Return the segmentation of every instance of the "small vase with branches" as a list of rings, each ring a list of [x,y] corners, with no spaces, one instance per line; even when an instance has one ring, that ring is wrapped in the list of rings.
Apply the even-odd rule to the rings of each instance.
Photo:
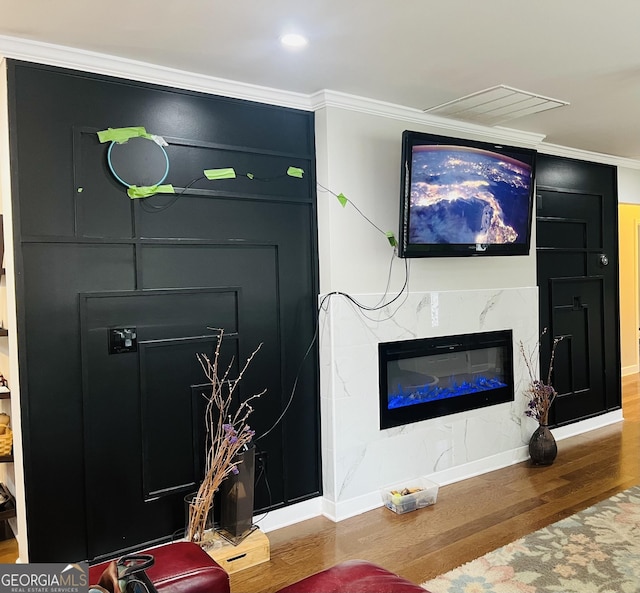
[[[538,427],[534,432],[529,441],[529,452],[533,465],[551,465],[557,456],[557,445],[554,437],[548,427],[550,409],[558,393],[551,383],[555,358],[556,349],[562,337],[553,338],[549,363],[545,380],[539,377],[538,370],[538,361],[541,341],[547,332],[546,327],[542,332],[533,351],[527,352],[522,342],[519,343],[520,351],[524,359],[529,375],[530,382],[525,392],[530,398],[524,415],[538,420]]]
[[[527,352],[521,340],[519,346],[529,374],[530,382],[525,392],[529,397],[529,401],[524,414],[535,419],[542,425],[548,425],[550,409],[557,395],[557,392],[551,383],[553,371],[556,350],[558,343],[564,338],[560,337],[554,338],[552,343],[550,359],[546,376],[546,380],[540,379],[538,371],[538,361],[540,346],[543,336],[548,332],[546,327],[541,334],[534,349]]]
[[[206,400],[205,414],[206,434],[206,450],[204,478],[195,496],[190,500],[188,508],[188,522],[185,535],[186,540],[204,544],[208,518],[213,507],[215,494],[222,483],[230,474],[237,474],[238,454],[247,449],[255,434],[247,422],[253,410],[252,401],[263,395],[266,390],[251,396],[234,406],[234,395],[245,372],[262,345],[258,346],[247,359],[236,378],[230,378],[234,359],[224,368],[220,368],[220,350],[225,330],[218,329],[218,337],[213,359],[203,354],[197,355],[211,388],[210,394],[203,394]]]

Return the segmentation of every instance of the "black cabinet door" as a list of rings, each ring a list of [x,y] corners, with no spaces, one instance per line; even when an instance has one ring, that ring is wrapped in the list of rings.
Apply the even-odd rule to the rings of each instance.
[[[541,367],[544,374],[548,366],[551,344],[554,337],[563,337],[557,348],[554,369],[553,383],[559,394],[552,409],[551,421],[558,426],[605,412],[621,405],[620,377],[617,221],[616,172],[614,167],[540,155],[538,165],[537,190],[537,274],[540,303],[540,326],[549,329],[541,343]]]

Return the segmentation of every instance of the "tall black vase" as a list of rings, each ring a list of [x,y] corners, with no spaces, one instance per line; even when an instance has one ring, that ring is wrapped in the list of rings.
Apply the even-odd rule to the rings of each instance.
[[[550,430],[546,424],[540,424],[537,429],[533,433],[529,442],[529,451],[531,460],[534,465],[551,465],[554,461],[557,455],[557,445],[554,437]]]
[[[253,531],[254,483],[255,447],[252,443],[246,450],[238,453],[236,457],[238,474],[228,476],[221,485],[220,505],[221,509],[219,534],[236,545]]]

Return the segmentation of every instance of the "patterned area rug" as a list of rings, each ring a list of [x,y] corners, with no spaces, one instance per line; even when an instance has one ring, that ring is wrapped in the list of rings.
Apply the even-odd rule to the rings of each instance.
[[[421,586],[434,593],[640,593],[640,486],[634,487],[488,554],[425,583]]]

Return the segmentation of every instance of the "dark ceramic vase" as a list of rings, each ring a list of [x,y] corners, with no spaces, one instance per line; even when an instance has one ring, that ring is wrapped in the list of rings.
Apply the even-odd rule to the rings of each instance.
[[[540,424],[531,437],[529,444],[529,451],[532,463],[535,465],[551,465],[554,461],[557,455],[557,445],[554,437],[550,430],[546,424]]]

